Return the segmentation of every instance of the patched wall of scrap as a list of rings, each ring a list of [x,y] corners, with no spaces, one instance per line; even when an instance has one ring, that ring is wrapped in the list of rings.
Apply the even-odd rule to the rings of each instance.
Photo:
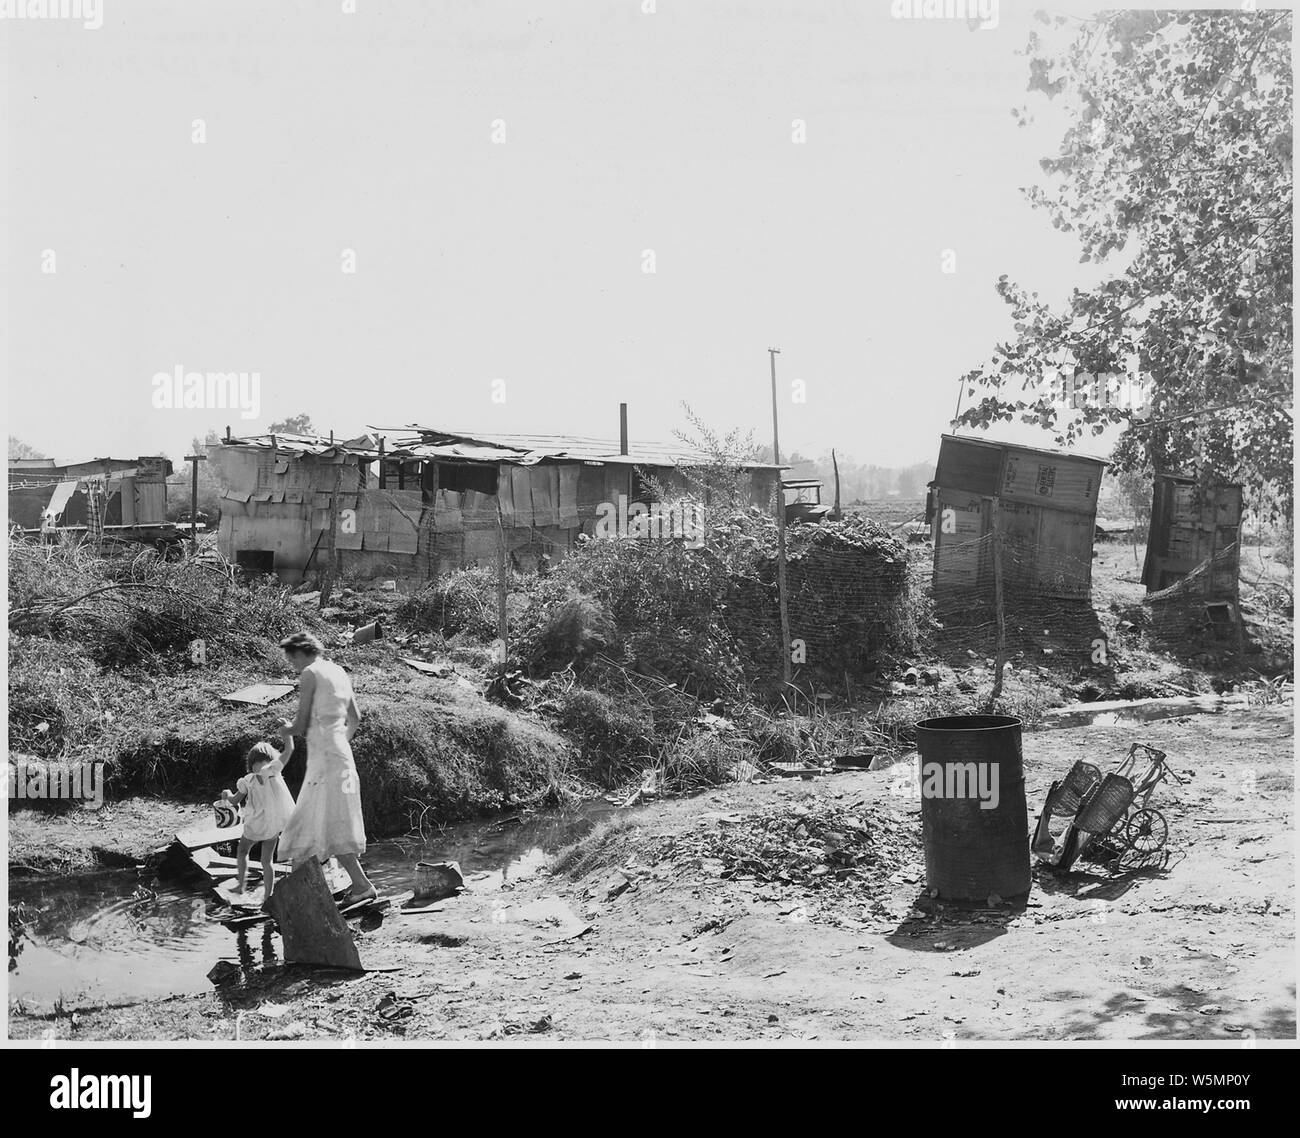
[[[472,566],[496,566],[503,543],[509,564],[522,572],[535,571],[544,556],[555,560],[571,552],[580,533],[593,534],[603,506],[635,493],[637,481],[630,465],[545,461],[532,464],[426,461],[422,472],[401,458],[388,459],[386,485],[382,490],[356,454],[339,453],[327,457],[260,447],[217,444],[208,451],[224,487],[219,546],[225,556],[236,561],[240,550],[270,550],[278,573],[290,582],[329,568],[336,556],[342,571],[362,577],[387,576],[424,579]],[[657,468],[649,472],[672,490],[686,485],[680,472]],[[495,484],[496,493],[440,486],[441,482]],[[466,467],[485,468],[484,478],[467,478]],[[767,484],[755,474],[756,496]],[[347,510],[353,511],[350,525],[343,520]],[[401,463],[401,481],[392,477]]]
[[[1104,464],[1098,460],[944,436],[936,469],[933,524],[934,560],[933,587],[936,600],[942,604],[967,604],[974,592],[990,592],[993,587],[992,534],[999,533],[1003,588],[1009,599],[1042,596],[1064,599],[1085,599],[1090,595],[1095,517]]]
[[[234,561],[238,561],[238,552],[254,550],[270,551],[273,555],[275,572],[286,582],[294,583],[301,580],[311,549],[306,507],[300,504],[261,502],[249,504],[231,500],[222,500],[223,511],[218,533],[218,546],[223,555]]]

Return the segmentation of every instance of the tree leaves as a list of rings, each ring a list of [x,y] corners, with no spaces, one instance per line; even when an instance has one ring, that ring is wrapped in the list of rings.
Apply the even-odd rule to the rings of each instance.
[[[989,363],[962,376],[963,386],[988,391],[956,420],[975,427],[1015,418],[1056,431],[1058,443],[1102,433],[1111,422],[1128,425],[1114,456],[1123,469],[1198,467],[1203,478],[1243,480],[1251,487],[1275,486],[1291,507],[1292,294],[1290,13],[1286,12],[1110,12],[1081,23],[1072,43],[1058,58],[1045,55],[1046,40],[1032,34],[1028,48],[1030,90],[1071,104],[1075,115],[1058,152],[1039,163],[1053,185],[1028,187],[1025,198],[1059,230],[1077,234],[1081,263],[1106,264],[1122,251],[1129,259],[1098,287],[1075,291],[1064,308],[1052,308],[1003,275],[996,290],[1011,309],[1016,338],[997,348]],[[1060,376],[1077,370],[1146,377],[1150,384],[1150,410],[1091,401],[1070,407],[1063,398]],[[1013,379],[1028,399],[1003,394]]]

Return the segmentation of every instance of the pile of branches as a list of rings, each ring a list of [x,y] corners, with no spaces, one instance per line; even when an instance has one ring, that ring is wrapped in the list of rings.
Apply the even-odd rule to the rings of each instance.
[[[109,554],[78,544],[38,545],[11,541],[9,551],[9,624],[11,633],[76,643],[101,666],[127,667],[155,662],[164,655],[188,654],[195,640],[202,640],[206,661],[260,657],[289,632],[321,626],[317,614],[290,602],[289,589],[264,579],[245,584],[230,563],[213,551],[171,562],[146,546]]]

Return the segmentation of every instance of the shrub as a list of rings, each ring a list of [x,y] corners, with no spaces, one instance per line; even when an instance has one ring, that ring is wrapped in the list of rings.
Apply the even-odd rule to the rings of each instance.
[[[606,787],[611,787],[639,772],[652,760],[654,727],[643,708],[633,708],[599,691],[576,688],[559,697],[556,725],[578,748],[583,775]]]
[[[437,580],[406,599],[398,609],[399,619],[419,629],[438,632],[447,638],[462,633],[482,641],[491,641],[497,634],[497,598],[498,580],[496,571],[485,568],[468,568],[455,571]]]
[[[188,656],[193,640],[203,640],[207,663],[263,658],[286,635],[303,627],[320,632],[323,625],[314,611],[292,603],[289,589],[266,577],[250,584],[241,581],[224,560],[212,553],[171,562],[145,547],[100,555],[85,547],[68,544],[41,546],[11,541],[9,591],[11,632],[76,642],[96,663],[123,670],[139,667],[157,670]]]

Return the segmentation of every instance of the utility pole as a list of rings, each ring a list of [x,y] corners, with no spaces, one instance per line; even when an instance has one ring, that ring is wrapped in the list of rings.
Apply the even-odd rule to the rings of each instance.
[[[778,533],[777,571],[778,598],[782,639],[782,672],[784,684],[788,687],[791,682],[791,641],[787,597],[786,569],[785,503],[779,444],[778,412],[775,359],[780,349],[769,348],[771,376],[773,427],[773,453],[774,463],[777,467],[777,511]]]
[[[192,470],[191,485],[190,534],[191,556],[195,556],[197,551],[197,515],[198,477],[199,463],[207,460],[207,456],[199,454],[185,456],[185,460],[191,463]]]
[[[994,595],[997,636],[997,652],[993,687],[988,702],[988,713],[993,714],[997,700],[1001,697],[1007,653],[1003,583],[1001,520],[998,500],[994,499],[991,504],[991,525],[992,561],[995,591]]]

